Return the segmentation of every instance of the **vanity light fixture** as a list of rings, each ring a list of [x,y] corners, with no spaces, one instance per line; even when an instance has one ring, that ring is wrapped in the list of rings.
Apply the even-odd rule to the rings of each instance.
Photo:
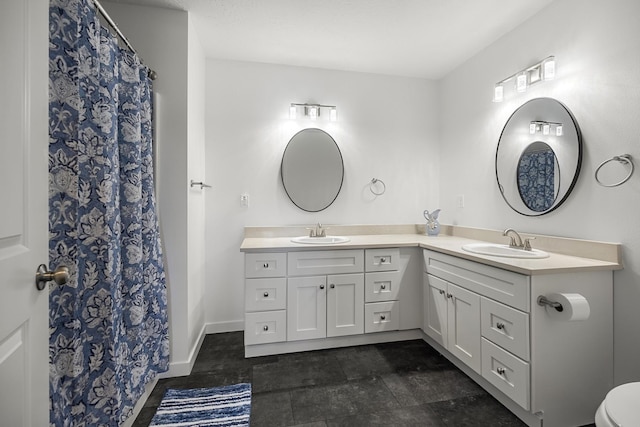
[[[528,87],[536,83],[543,81],[551,80],[555,78],[556,65],[554,56],[549,56],[543,60],[524,69],[519,71],[495,84],[493,102],[502,102],[504,98],[505,84],[511,81],[515,81],[515,90],[521,93],[526,91]]]
[[[553,133],[556,136],[563,136],[563,127],[562,123],[551,122],[543,121],[531,121],[529,127],[529,133],[533,135],[537,132],[541,132],[545,136]]]
[[[289,115],[290,119],[296,119],[298,115],[298,111],[299,107],[303,112],[303,115],[311,119],[311,120],[315,120],[319,118],[323,109],[325,110],[329,109],[329,119],[333,122],[337,121],[337,106],[328,105],[301,103],[291,103],[290,106]]]
[[[523,73],[518,74],[516,78],[516,88],[517,92],[525,92],[527,89],[527,85],[528,77],[526,72],[521,72]]]

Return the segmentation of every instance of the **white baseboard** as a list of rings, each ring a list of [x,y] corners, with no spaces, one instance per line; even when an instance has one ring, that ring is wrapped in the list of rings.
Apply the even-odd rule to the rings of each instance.
[[[324,349],[336,348],[370,344],[419,339],[422,338],[422,332],[416,328],[411,330],[390,331],[362,334],[298,341],[292,341],[262,344],[245,346],[245,358],[253,357]]]
[[[145,387],[145,391],[134,407],[132,415],[123,423],[121,427],[131,427],[151,394],[159,379],[186,376],[190,374],[192,370],[205,337],[208,334],[238,331],[244,330],[244,321],[229,321],[215,323],[203,324],[197,340],[192,348],[186,361],[170,362],[168,371],[158,375],[155,380],[150,383]]]
[[[200,331],[198,338],[195,343],[190,352],[187,360],[183,361],[174,361],[170,362],[169,369],[167,372],[160,374],[159,379],[166,378],[185,376],[189,375],[191,372],[203,342],[206,334],[207,326],[203,325]]]
[[[237,320],[235,321],[230,321],[218,322],[210,323],[206,324],[206,334],[222,333],[227,332],[244,331],[244,320]]]
[[[145,390],[143,394],[135,405],[131,416],[126,420],[123,423],[120,427],[131,427],[144,406],[144,405],[151,394],[154,388],[158,381],[158,376],[153,381],[145,386]]]
[[[244,321],[226,321],[228,322],[223,322],[204,324],[194,347],[191,349],[188,360],[177,362],[171,362],[169,370],[161,375],[160,378],[168,378],[173,377],[186,376],[190,374],[194,365],[199,352],[205,337],[208,334],[222,333],[227,332],[242,331],[244,328]]]

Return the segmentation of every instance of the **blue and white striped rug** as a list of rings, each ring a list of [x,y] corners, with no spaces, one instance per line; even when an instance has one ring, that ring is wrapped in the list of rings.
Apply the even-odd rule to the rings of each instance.
[[[251,384],[247,383],[213,388],[189,389],[182,390],[176,389],[167,389],[163,398],[151,422],[150,427],[158,426],[165,427],[206,427],[213,426],[218,427],[249,426],[251,403]]]

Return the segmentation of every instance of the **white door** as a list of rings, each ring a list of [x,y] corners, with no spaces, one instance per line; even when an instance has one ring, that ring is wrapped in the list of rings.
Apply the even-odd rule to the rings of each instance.
[[[299,277],[287,279],[287,340],[290,341],[322,338],[326,338],[326,276],[314,276],[310,277]]]
[[[34,283],[35,272],[39,264],[48,262],[47,200],[48,174],[47,158],[48,140],[48,2],[43,0],[0,1],[0,150],[0,426],[47,426],[49,418],[48,387],[48,290],[38,291]]]
[[[474,293],[450,283],[448,283],[447,296],[449,300],[448,315],[448,348],[451,353],[480,374],[481,372],[481,365],[480,354],[481,348],[480,305],[480,296]]]
[[[447,329],[448,315],[447,317],[448,302],[446,292],[448,283],[434,276],[425,274],[423,279],[425,306],[423,331],[444,347],[447,348]]]
[[[333,275],[329,276],[327,281],[329,286],[327,293],[327,337],[361,334],[364,334],[364,274],[355,274]]]

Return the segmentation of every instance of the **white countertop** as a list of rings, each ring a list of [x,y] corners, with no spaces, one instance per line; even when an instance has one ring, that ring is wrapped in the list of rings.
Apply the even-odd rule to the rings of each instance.
[[[338,244],[301,244],[292,242],[291,238],[301,234],[286,236],[276,236],[282,232],[276,233],[263,233],[270,237],[246,237],[239,248],[243,252],[278,252],[324,250],[359,249],[390,247],[417,247],[431,250],[478,262],[522,274],[533,275],[582,271],[615,270],[622,269],[620,257],[621,248],[619,244],[586,241],[539,236],[543,244],[567,251],[566,245],[581,248],[577,251],[594,257],[575,256],[556,252],[546,247],[533,246],[544,250],[550,254],[549,258],[537,259],[522,259],[482,255],[468,252],[462,249],[462,245],[496,240],[494,234],[499,232],[479,229],[480,235],[472,229],[448,226],[444,229],[449,232],[436,237],[413,233],[354,234],[334,233],[338,235],[349,237],[350,241]],[[486,241],[452,234],[462,234],[489,237]],[[259,235],[260,233],[246,233],[245,235]],[[370,232],[371,226],[367,226]]]

